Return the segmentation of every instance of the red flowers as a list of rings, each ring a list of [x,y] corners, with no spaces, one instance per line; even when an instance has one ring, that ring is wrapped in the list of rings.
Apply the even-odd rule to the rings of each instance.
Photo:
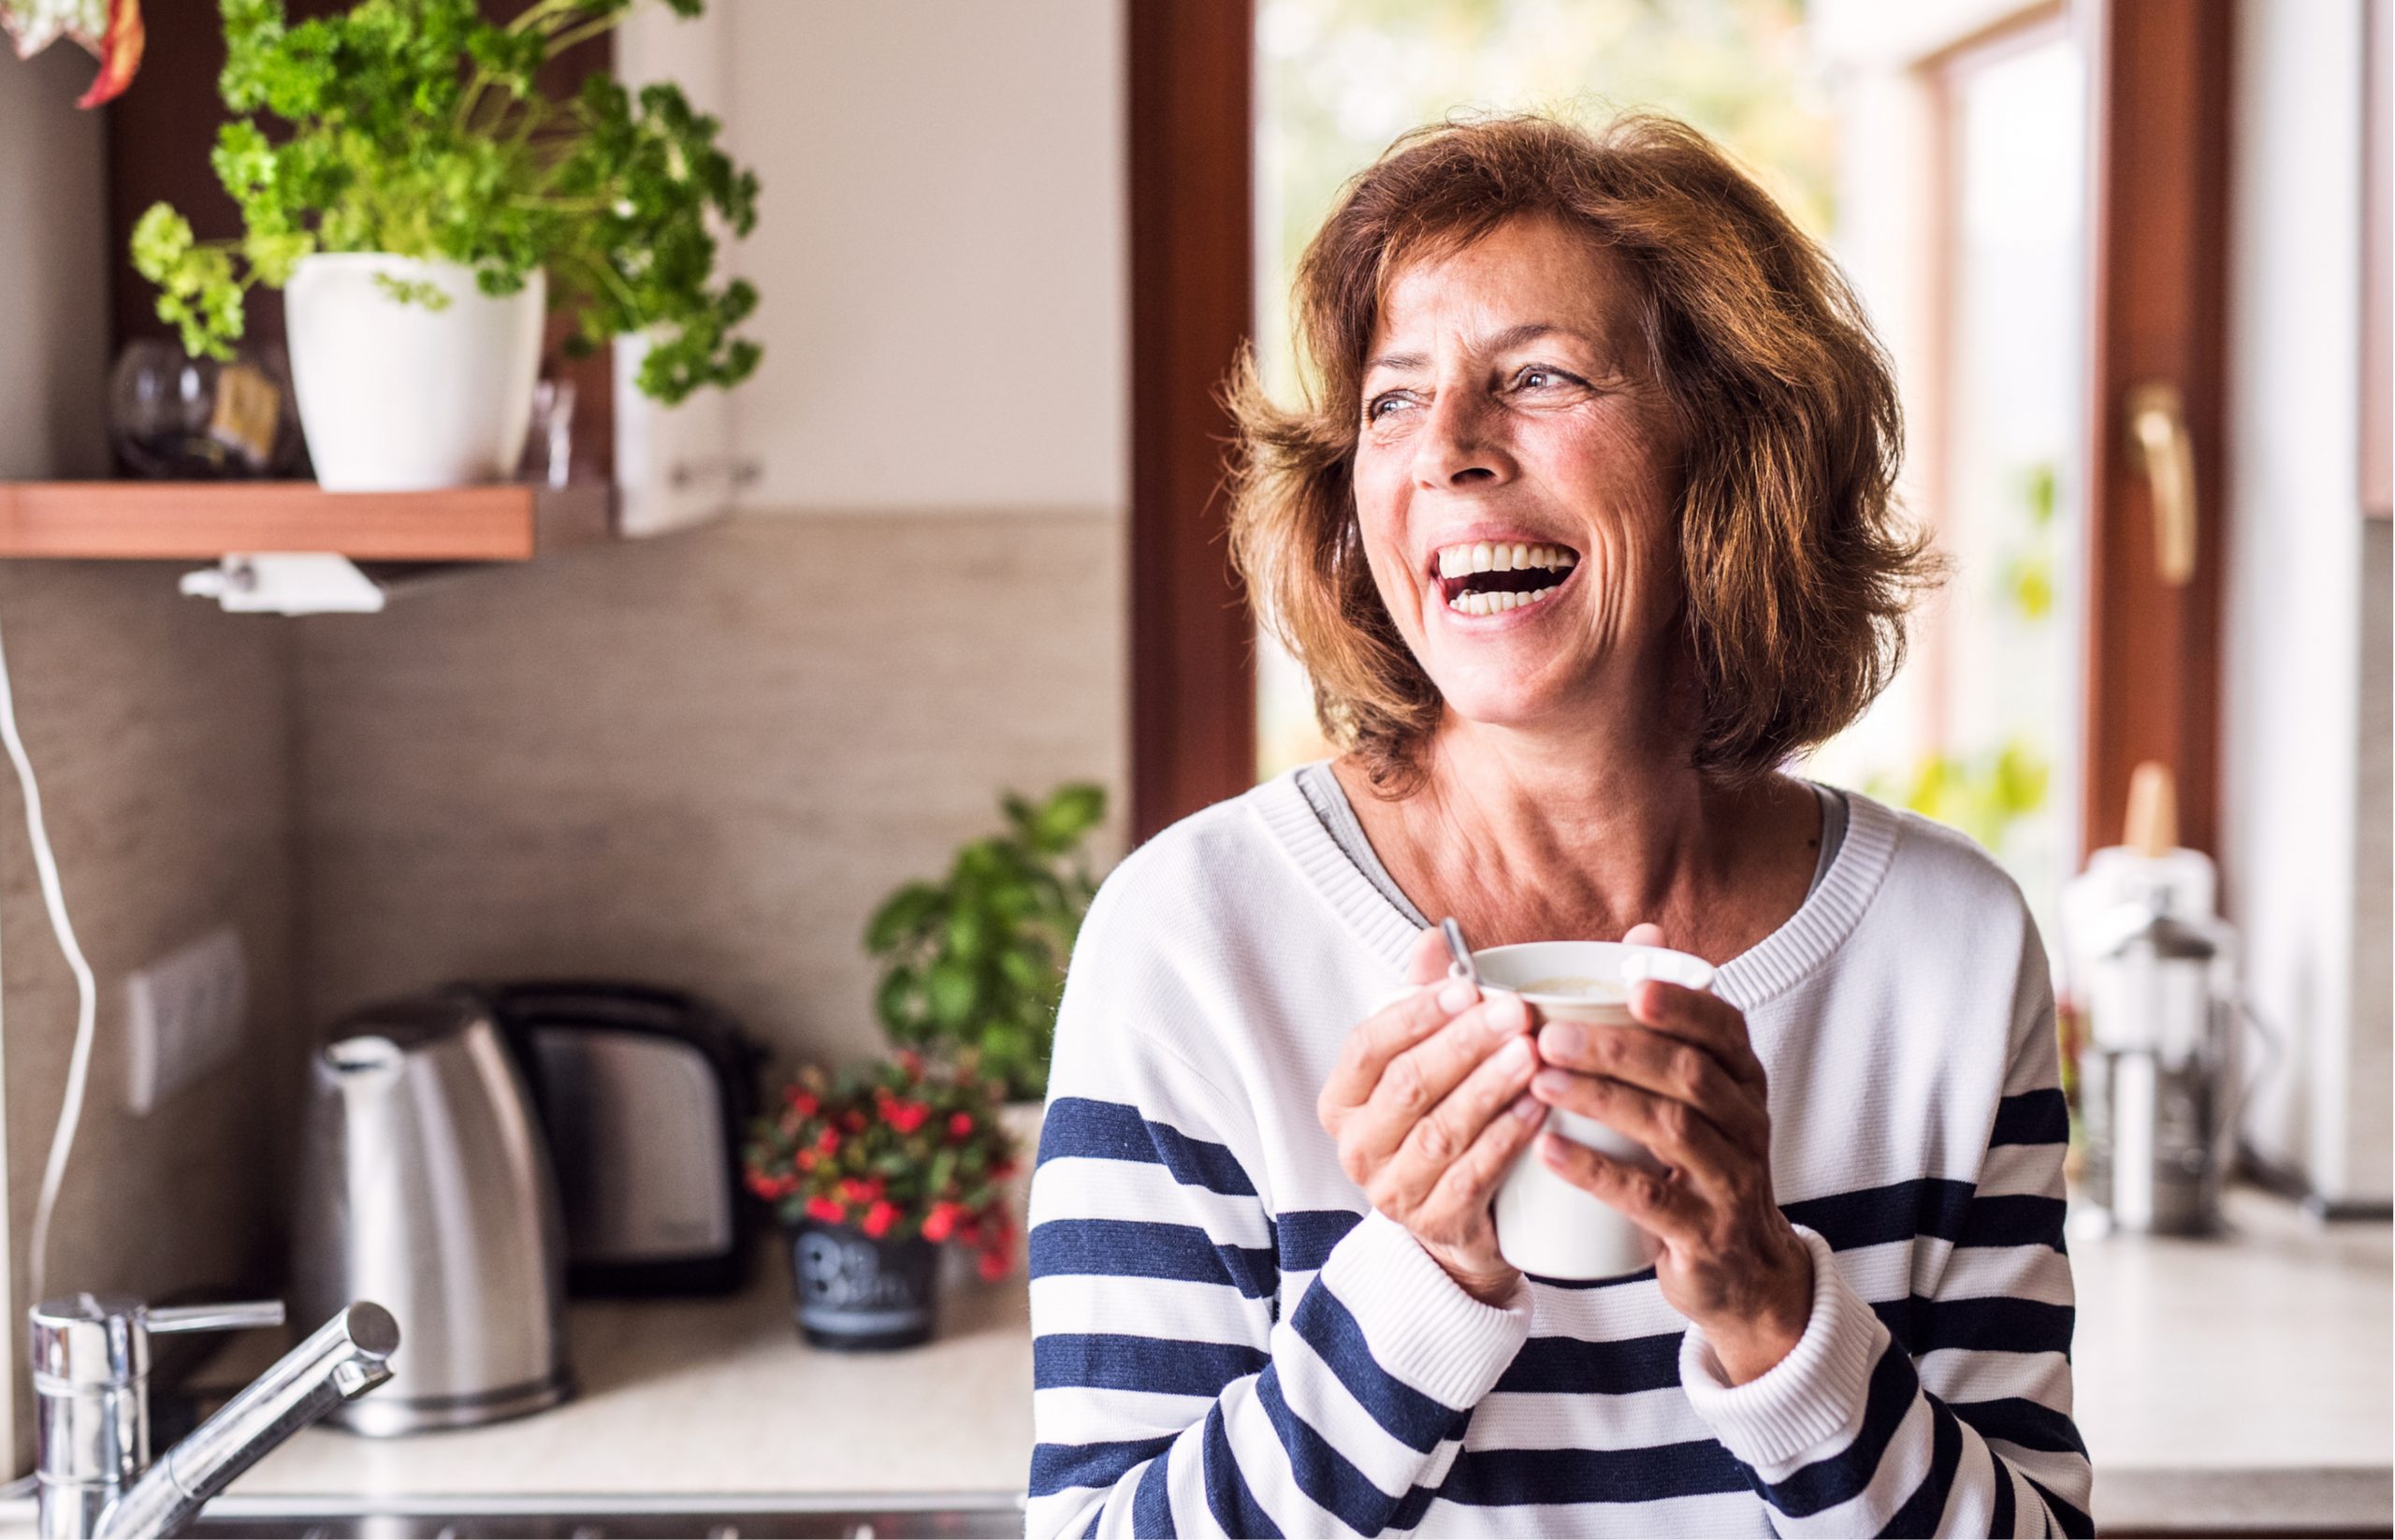
[[[938,1242],[949,1241],[955,1230],[959,1220],[965,1216],[966,1212],[961,1204],[942,1199],[935,1202],[922,1224],[922,1233],[926,1239]]]
[[[996,1116],[1004,1086],[979,1075],[968,1063],[927,1059],[910,1051],[855,1068],[836,1079],[808,1069],[751,1126],[744,1164],[748,1190],[775,1208],[785,1224],[850,1225],[873,1239],[905,1242],[916,1235],[975,1252],[985,1277],[1005,1277],[1013,1265],[1013,1233],[1006,1181],[1019,1164],[1014,1140]]]

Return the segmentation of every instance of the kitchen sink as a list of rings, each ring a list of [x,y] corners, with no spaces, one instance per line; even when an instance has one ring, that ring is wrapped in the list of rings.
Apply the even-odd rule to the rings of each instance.
[[[374,1540],[758,1540],[764,1536],[801,1540],[894,1540],[894,1536],[979,1539],[1023,1534],[1025,1515],[1019,1493],[965,1493],[919,1496],[864,1495],[631,1498],[580,1496],[399,1500],[387,1503],[324,1498],[222,1498],[209,1504],[185,1534],[265,1540],[370,1537]]]

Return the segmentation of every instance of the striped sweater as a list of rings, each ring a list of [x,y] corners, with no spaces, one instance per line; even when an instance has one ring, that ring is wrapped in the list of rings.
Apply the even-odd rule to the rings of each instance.
[[[1105,882],[1081,935],[1066,990],[1029,1210],[1037,1446],[1028,1480],[1030,1534],[2087,1534],[2091,1469],[2071,1417],[2071,1301],[2061,1168],[2067,1132],[2045,953],[2017,889],[1980,849],[1947,829],[1854,794],[1843,846],[1802,908],[1763,942],[1720,967],[1716,990],[1742,1009],[1769,1079],[1778,1198],[1815,1260],[1811,1318],[1796,1348],[1761,1378],[1732,1387],[1699,1332],[1665,1302],[1651,1271],[1593,1286],[1528,1278],[1500,1305],[1468,1296],[1344,1175],[1314,1104],[1346,1032],[1397,987],[1415,929],[1331,839],[1286,775],[1182,822],[1136,851]]]

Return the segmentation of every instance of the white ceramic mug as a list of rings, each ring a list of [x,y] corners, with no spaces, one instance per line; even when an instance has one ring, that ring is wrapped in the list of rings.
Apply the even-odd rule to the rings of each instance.
[[[1495,1223],[1501,1256],[1526,1273],[1560,1280],[1589,1281],[1628,1275],[1651,1266],[1661,1247],[1651,1234],[1551,1169],[1538,1154],[1535,1139],[1517,1157],[1495,1196]],[[1624,943],[1563,941],[1502,946],[1475,952],[1473,958],[1487,992],[1521,995],[1539,1022],[1562,1020],[1619,1025],[1633,1024],[1626,1001],[1630,985],[1652,978],[1694,989],[1710,990],[1714,969],[1700,957],[1661,948]],[[1543,1127],[1608,1155],[1658,1170],[1662,1167],[1641,1144],[1591,1119],[1550,1107]]]

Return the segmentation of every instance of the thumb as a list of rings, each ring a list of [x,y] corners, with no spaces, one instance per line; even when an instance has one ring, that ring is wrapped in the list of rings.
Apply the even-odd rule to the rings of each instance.
[[[1642,923],[1632,926],[1622,938],[1625,944],[1660,947],[1665,944],[1663,932],[1660,926],[1650,923]]]
[[[1450,961],[1443,934],[1437,927],[1430,927],[1419,932],[1409,956],[1406,978],[1409,985],[1422,985],[1435,982],[1444,978]]]

